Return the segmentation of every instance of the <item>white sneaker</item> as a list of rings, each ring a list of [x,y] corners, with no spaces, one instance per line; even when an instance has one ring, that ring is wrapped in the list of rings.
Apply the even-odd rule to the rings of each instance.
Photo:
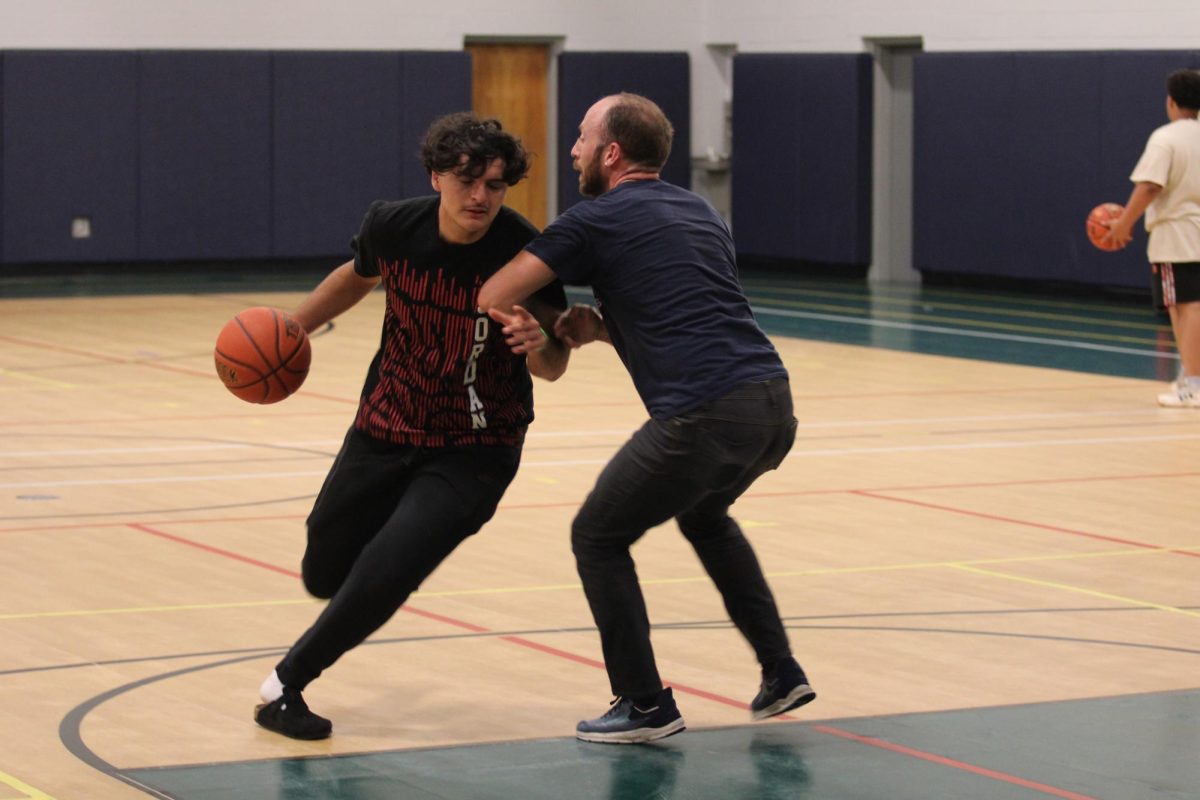
[[[1181,378],[1172,384],[1168,392],[1158,395],[1157,401],[1160,406],[1175,408],[1200,408],[1200,380],[1190,377],[1185,379]]]

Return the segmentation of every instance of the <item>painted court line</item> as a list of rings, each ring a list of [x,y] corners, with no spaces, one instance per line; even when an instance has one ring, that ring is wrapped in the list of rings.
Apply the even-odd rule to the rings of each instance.
[[[1097,798],[1026,779],[909,747],[873,737],[864,736],[832,726],[824,725],[809,725],[813,730],[866,745],[886,750],[991,779],[1011,784],[1066,800],[1097,800]]]
[[[21,800],[55,800],[50,796],[38,790],[14,777],[3,772],[0,772],[0,785],[4,785],[14,789],[22,793]]]
[[[854,448],[836,448],[816,450],[793,449],[787,459],[838,456],[876,455],[890,453],[909,453],[1074,446],[1091,446],[1126,443],[1191,441],[1200,439],[1200,434],[1176,434],[1068,439],[1048,439],[1017,441],[990,441],[969,443],[926,445],[906,445]],[[51,488],[74,486],[137,485],[167,483],[181,483],[273,478],[289,478],[323,476],[327,471],[306,470],[289,472],[245,473],[186,476],[160,476],[137,478],[113,478],[16,482],[0,483],[0,489]],[[602,465],[608,463],[608,458],[526,461],[523,467],[553,467]]]
[[[835,420],[798,423],[798,429],[819,430],[854,427],[892,427],[992,422],[1022,422],[1038,420],[1060,420],[1133,417],[1156,418],[1160,415],[1158,409],[1128,409],[1094,411],[991,415],[970,415],[904,418]],[[154,446],[19,450],[0,451],[0,457],[40,458],[47,457],[237,450],[264,448],[339,447],[342,443],[342,438],[331,439],[259,442],[216,442]],[[634,428],[607,430],[565,431],[529,431],[527,440],[610,437],[621,438],[630,436]]]
[[[1139,607],[1151,608],[1162,611],[1200,618],[1200,613],[1176,607],[1089,589],[1071,584],[1028,577],[963,565],[957,565],[957,569],[996,578],[1081,594]]]
[[[1054,338],[992,332],[973,331],[933,325],[851,317],[840,315],[811,312],[803,312],[754,306],[752,310],[756,315],[785,317],[842,323],[870,327],[888,328],[964,337],[1045,345],[1057,347],[1143,356],[1177,362],[1180,358],[1174,353],[1097,344]]]
[[[1187,551],[1195,547],[1169,548],[1146,546],[1147,549],[1023,556],[942,562],[913,562],[890,565],[876,565],[765,572],[765,576],[770,579],[897,572],[936,569],[977,569],[983,573],[983,565],[1020,564],[1105,558],[1125,558],[1169,554],[1196,555]],[[117,614],[162,613],[317,604],[322,601],[310,598],[280,600],[253,600],[213,603],[24,612],[0,614],[0,620],[101,616]],[[411,595],[415,599],[454,598],[512,594],[527,594],[583,590],[580,583],[532,585],[437,591],[417,591]],[[207,546],[182,537],[171,537],[144,526],[136,526],[137,530],[148,532],[219,555],[225,555],[258,566],[263,566],[262,562],[246,559],[223,549]],[[706,574],[688,577],[655,579],[642,577],[639,582],[644,586],[663,586],[695,584],[708,584],[712,581]],[[1114,596],[1105,597],[1141,607],[1156,607],[1152,604]],[[428,612],[411,611],[427,618],[449,623],[450,619]],[[265,565],[274,570],[298,578],[298,573]],[[997,577],[1007,573],[989,572]]]
[[[51,796],[32,787],[28,784],[18,780],[5,772],[0,772],[0,786],[6,786],[16,790],[21,793],[19,797],[12,800],[55,800]]]
[[[852,494],[870,498],[909,505],[1000,522],[1045,530],[1136,547],[1162,550],[1161,546],[1124,538],[1111,536],[989,513],[976,511],[911,499],[894,497],[869,491],[851,491]],[[1180,549],[1179,554],[1189,556],[1200,557],[1200,553],[1194,553]]]
[[[994,770],[989,769],[924,751],[870,737],[865,737],[826,725],[812,725],[815,731],[866,744],[994,780],[1012,784],[1068,800],[1097,800],[1090,797]],[[501,635],[503,641],[545,654],[598,669],[604,669],[603,662],[531,640],[521,636]],[[164,537],[176,542],[233,557],[245,562],[269,568],[273,571],[298,577],[296,573],[190,541],[181,537],[172,536],[145,526],[135,526],[139,530]],[[748,710],[747,703],[694,687],[668,681],[668,685],[682,693],[743,710]],[[406,604],[400,610],[476,633],[491,633],[490,629],[465,621],[411,607]],[[794,718],[782,713],[773,719],[785,722]]]
[[[1169,480],[1200,477],[1200,472],[1180,472],[1079,476],[945,483],[892,485],[864,488],[837,487],[780,491],[753,491],[742,496],[741,501],[779,497],[794,497],[906,491],[931,491],[1035,485],[1046,486],[1083,483],[1144,480]],[[304,519],[306,515],[302,513],[249,516],[183,518],[179,519],[141,520],[142,524],[169,524],[173,525],[239,523]],[[0,534],[34,532],[53,532],[110,527],[123,527],[132,523],[127,520],[94,520],[88,522],[65,524],[58,523],[29,525],[8,528],[0,527]],[[580,504],[575,500],[538,503],[502,503],[498,508],[510,510],[523,510],[576,507]],[[286,500],[312,500],[310,495]],[[888,498],[900,502],[916,503],[917,501]],[[166,513],[170,510],[153,510],[146,513]],[[184,510],[195,512],[203,509],[189,508]],[[1138,545],[1149,547],[1157,545]]]

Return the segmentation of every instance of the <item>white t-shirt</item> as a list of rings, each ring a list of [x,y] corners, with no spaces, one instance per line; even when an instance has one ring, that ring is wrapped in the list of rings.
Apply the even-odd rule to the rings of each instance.
[[[1146,229],[1149,233],[1148,256],[1152,263],[1200,262],[1200,122],[1195,119],[1180,119],[1158,128],[1151,134],[1144,151],[1130,177],[1133,182],[1151,182],[1162,186],[1163,190],[1147,208],[1145,216]]]

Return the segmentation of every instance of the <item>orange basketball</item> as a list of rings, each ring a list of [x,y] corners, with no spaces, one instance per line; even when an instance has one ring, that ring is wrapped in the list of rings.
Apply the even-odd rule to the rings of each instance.
[[[226,324],[218,335],[214,352],[215,365],[218,376],[229,391],[244,401],[263,404],[279,402],[298,390],[308,374],[311,358],[311,347],[307,334],[299,323],[282,310],[265,307],[254,307],[241,312]]]
[[[1118,219],[1124,213],[1124,208],[1120,204],[1109,202],[1098,205],[1092,209],[1087,218],[1086,226],[1088,238],[1095,247],[1107,251],[1113,251],[1121,249],[1120,245],[1110,242],[1103,241],[1109,229],[1104,222]]]

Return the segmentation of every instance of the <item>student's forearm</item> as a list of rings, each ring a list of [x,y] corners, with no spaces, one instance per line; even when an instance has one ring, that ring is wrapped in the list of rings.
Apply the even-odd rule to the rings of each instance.
[[[570,350],[564,343],[547,334],[548,341],[544,347],[539,350],[528,353],[527,358],[527,366],[531,374],[546,381],[555,381],[565,373],[569,362]]]
[[[350,261],[343,264],[330,273],[304,300],[292,315],[307,332],[312,332],[358,303],[378,285],[379,278],[363,278],[354,269],[354,263]]]

